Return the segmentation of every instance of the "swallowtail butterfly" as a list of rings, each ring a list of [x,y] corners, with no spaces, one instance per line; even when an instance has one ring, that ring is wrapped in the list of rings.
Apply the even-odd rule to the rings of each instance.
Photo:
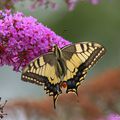
[[[44,85],[44,89],[46,90],[46,93],[49,93],[49,96],[53,96],[54,104],[54,108],[55,106],[55,102],[59,94],[63,93],[62,92],[61,86],[64,85],[66,85],[66,93],[73,92],[77,94],[77,89],[81,82],[84,78],[89,68],[90,69],[98,60],[98,59],[102,57],[105,52],[105,48],[99,44],[98,43],[90,42],[79,42],[79,43],[68,45],[62,48],[59,48],[56,44],[53,48],[53,51],[42,55],[35,59],[31,62],[23,69],[22,74],[22,78],[20,78],[24,81],[34,83],[40,85]]]

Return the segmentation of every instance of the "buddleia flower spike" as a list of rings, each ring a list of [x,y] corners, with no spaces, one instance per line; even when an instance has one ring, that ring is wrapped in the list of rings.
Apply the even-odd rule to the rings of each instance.
[[[37,19],[31,16],[28,17],[23,14],[24,13],[19,12],[12,14],[10,10],[6,10],[5,12],[1,11],[0,12],[0,16],[2,17],[0,20],[0,66],[6,65],[13,66],[13,68],[15,71],[19,71],[24,67],[31,61],[37,57],[52,50],[53,44],[55,44],[59,46],[60,48],[66,45],[70,44],[70,42],[64,39],[56,34],[49,28],[48,28],[41,23],[38,22]]]

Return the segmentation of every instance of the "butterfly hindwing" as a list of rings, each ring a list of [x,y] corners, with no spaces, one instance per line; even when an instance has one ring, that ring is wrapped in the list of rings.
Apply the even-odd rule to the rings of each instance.
[[[56,100],[58,95],[62,92],[60,88],[60,81],[57,74],[56,63],[57,65],[54,54],[52,52],[47,54],[46,54],[39,57],[34,60],[25,68],[24,69],[22,73],[22,80],[40,85],[43,85],[44,83],[44,89],[46,90],[46,94],[47,93],[51,96],[53,96],[54,102],[54,108],[55,106],[55,100]]]
[[[67,88],[66,92],[68,93],[69,92],[73,92],[77,93],[77,89],[79,85],[80,85],[82,80],[83,80],[86,75],[88,69],[89,69],[97,62],[99,58],[101,58],[105,51],[104,47],[103,47],[97,43],[87,42],[81,42],[83,43],[78,43],[71,45],[69,45],[63,48],[62,51],[65,61],[67,69],[66,76],[65,74],[64,80],[67,84]]]

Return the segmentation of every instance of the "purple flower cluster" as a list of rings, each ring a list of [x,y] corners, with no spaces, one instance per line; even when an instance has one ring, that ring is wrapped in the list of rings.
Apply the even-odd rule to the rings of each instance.
[[[11,13],[11,12],[7,10],[8,11],[4,12],[0,11],[0,64],[1,66],[6,65],[13,66],[15,71],[18,71],[29,63],[30,61],[44,53],[51,51],[52,48],[54,44],[56,44],[60,47],[62,47],[68,44],[70,44],[70,42],[57,35],[50,29],[46,27],[42,24],[37,21],[38,20],[34,18],[30,16],[31,17],[27,17],[23,15],[25,14],[19,12],[12,14]]]

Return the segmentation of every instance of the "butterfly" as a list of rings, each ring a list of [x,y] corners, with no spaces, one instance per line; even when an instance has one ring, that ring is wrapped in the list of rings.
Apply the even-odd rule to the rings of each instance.
[[[101,45],[97,43],[91,42],[78,42],[80,43],[71,44],[66,46],[62,48],[60,48],[56,45],[53,46],[53,51],[42,55],[32,61],[22,70],[22,74],[21,79],[24,81],[37,84],[38,85],[44,85],[44,90],[46,90],[46,95],[48,92],[49,96],[53,96],[54,105],[54,109],[56,107],[55,104],[56,100],[58,97],[58,95],[62,93],[62,91],[61,87],[66,87],[66,93],[73,92],[77,94],[77,91],[78,87],[84,79],[88,70],[89,69],[102,57],[105,52],[105,48]]]

